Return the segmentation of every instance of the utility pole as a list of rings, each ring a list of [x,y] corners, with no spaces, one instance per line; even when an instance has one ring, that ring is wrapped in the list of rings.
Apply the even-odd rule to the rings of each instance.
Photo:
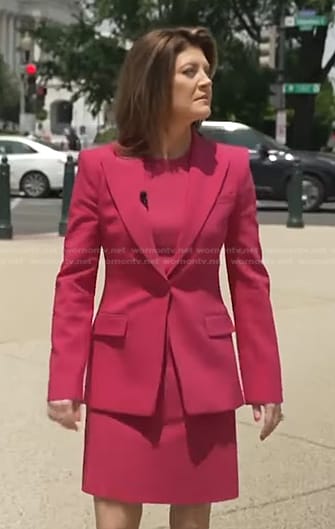
[[[286,106],[284,89],[285,75],[285,12],[283,8],[281,15],[279,26],[273,25],[267,25],[261,28],[260,34],[259,53],[259,64],[261,68],[268,68],[276,72],[276,82],[269,87],[271,88],[270,102],[276,110],[276,140],[282,144],[286,144]]]
[[[278,31],[279,38],[278,47],[278,56],[277,79],[277,86],[279,87],[278,104],[276,115],[276,139],[279,143],[286,144],[287,115],[286,106],[286,101],[284,89],[285,77],[285,8],[283,7],[281,12],[280,23]]]

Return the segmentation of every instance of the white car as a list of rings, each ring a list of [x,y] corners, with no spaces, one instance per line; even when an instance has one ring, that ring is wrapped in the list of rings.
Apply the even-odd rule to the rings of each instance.
[[[50,191],[60,192],[63,187],[64,170],[68,155],[72,155],[76,162],[79,153],[70,151],[66,152],[60,151],[44,142],[37,139],[31,139],[27,137],[8,135],[0,135],[0,161],[3,156],[7,156],[8,162],[10,166],[10,184],[11,192],[22,192],[27,196],[35,198],[44,197],[49,195]]]

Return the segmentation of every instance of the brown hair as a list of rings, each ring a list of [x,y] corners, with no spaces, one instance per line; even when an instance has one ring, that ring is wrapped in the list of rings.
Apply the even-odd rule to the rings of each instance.
[[[176,57],[190,45],[201,49],[209,63],[211,77],[215,73],[217,57],[217,53],[215,41],[208,30],[202,27],[189,28],[184,26],[177,28],[166,28],[153,30],[138,38],[128,52],[120,72],[115,107],[116,124],[118,129],[118,141],[117,150],[121,155],[130,156],[142,156],[149,155],[161,147],[162,125],[167,124],[171,110],[172,94],[172,86]]]

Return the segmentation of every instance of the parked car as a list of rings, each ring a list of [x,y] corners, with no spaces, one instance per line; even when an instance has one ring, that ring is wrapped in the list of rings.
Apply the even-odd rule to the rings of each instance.
[[[63,186],[64,166],[67,160],[67,156],[70,154],[74,156],[75,161],[79,153],[66,152],[62,152],[46,143],[37,139],[31,139],[26,137],[10,135],[4,136],[0,135],[0,155],[6,155],[10,166],[10,180],[11,192],[23,192],[26,196],[36,198],[48,196],[51,191],[61,192]]]
[[[222,143],[247,147],[250,155],[250,163],[258,200],[265,200],[286,201],[288,181],[293,169],[293,161],[296,156],[300,158],[303,172],[303,192],[302,197],[304,211],[315,211],[319,209],[322,203],[335,201],[335,158],[322,152],[302,151],[294,151],[255,129],[244,124],[236,122],[206,121],[201,124],[200,131],[203,135]]]

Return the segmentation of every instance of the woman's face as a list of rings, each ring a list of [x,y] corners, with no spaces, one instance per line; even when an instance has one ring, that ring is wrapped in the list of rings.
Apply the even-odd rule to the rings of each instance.
[[[212,88],[212,82],[210,76],[210,66],[204,54],[200,48],[190,46],[178,55],[176,59],[172,93],[172,119],[180,121],[190,124],[196,121],[207,119],[211,112]]]

